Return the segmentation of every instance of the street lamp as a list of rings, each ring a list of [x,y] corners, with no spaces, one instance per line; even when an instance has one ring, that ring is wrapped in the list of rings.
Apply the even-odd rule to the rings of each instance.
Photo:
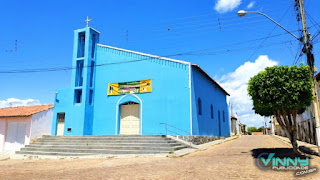
[[[251,13],[259,14],[264,16],[270,20],[283,29],[295,38],[300,41],[302,40],[288,30],[282,26],[274,20],[265,14],[257,11],[249,11],[239,10],[238,12],[238,16],[241,17],[245,16],[246,14]]]
[[[246,15],[247,12],[243,10],[239,10],[241,11],[238,11],[238,16],[242,17]]]

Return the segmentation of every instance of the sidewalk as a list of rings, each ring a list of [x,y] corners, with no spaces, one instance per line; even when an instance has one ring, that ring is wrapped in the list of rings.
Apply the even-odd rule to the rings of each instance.
[[[313,155],[318,155],[319,153],[317,145],[312,144],[301,141],[297,141],[299,148],[300,149],[303,151],[304,151]],[[289,139],[288,138],[276,135],[272,135],[275,137],[287,143],[291,146],[291,143]]]

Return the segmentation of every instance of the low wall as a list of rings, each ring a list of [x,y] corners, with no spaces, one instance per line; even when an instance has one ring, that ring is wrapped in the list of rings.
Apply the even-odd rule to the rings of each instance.
[[[191,142],[190,141],[195,145],[198,145],[210,142],[221,139],[225,139],[225,137],[208,136],[174,136],[177,137],[179,139],[183,140],[187,142]]]

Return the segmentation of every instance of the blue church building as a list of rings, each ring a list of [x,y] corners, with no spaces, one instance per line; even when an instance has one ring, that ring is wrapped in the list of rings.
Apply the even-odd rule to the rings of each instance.
[[[230,123],[229,110],[226,97],[230,95],[214,80],[198,66],[189,62],[163,57],[138,52],[105,45],[99,43],[100,32],[90,27],[74,30],[74,40],[71,87],[57,90],[55,97],[52,131],[52,135],[74,136],[91,135],[157,135],[172,134],[202,136],[230,136]],[[169,130],[170,127],[175,129]]]

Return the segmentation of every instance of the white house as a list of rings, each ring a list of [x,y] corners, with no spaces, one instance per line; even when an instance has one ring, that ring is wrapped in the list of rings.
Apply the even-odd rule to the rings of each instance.
[[[0,108],[0,152],[13,152],[18,150],[22,147],[39,138],[43,135],[50,135],[51,131],[53,111],[53,105],[39,105],[35,106],[27,106],[4,108]]]

